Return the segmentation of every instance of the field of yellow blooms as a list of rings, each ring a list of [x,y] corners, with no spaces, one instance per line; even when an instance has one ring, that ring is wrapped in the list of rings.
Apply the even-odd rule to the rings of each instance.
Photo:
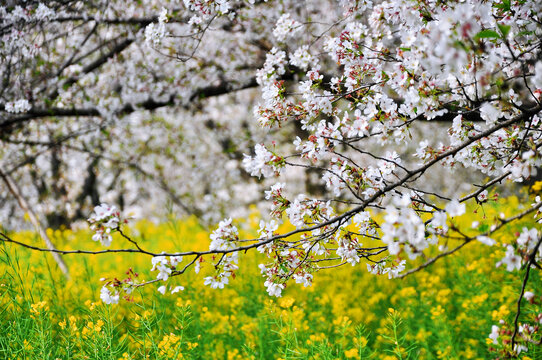
[[[185,290],[173,295],[160,295],[153,283],[136,291],[133,301],[112,305],[104,305],[99,298],[102,277],[121,277],[131,267],[145,279],[152,279],[150,258],[143,255],[65,255],[72,279],[66,282],[49,254],[33,252],[11,244],[0,244],[0,359],[302,359],[486,359],[494,357],[488,337],[492,325],[503,319],[511,323],[521,283],[520,272],[506,273],[494,265],[505,255],[501,246],[488,247],[477,242],[468,245],[462,251],[402,280],[368,274],[365,264],[321,271],[315,275],[314,286],[306,288],[291,284],[278,299],[268,297],[258,268],[259,258],[256,251],[241,257],[239,275],[224,290],[213,290],[203,284],[203,275],[192,272],[171,279],[174,285],[183,285]],[[128,225],[129,234],[148,250],[207,249],[210,234],[193,218],[159,224],[143,221]],[[499,214],[511,215],[518,211],[518,200],[512,197],[468,211],[459,221],[470,226],[473,220],[490,225]],[[49,232],[58,248],[98,250],[100,245],[93,242],[89,231],[54,230]],[[501,245],[525,225],[534,226],[530,218],[493,236]],[[41,245],[41,241],[30,231],[9,234],[15,240]],[[542,351],[533,345],[520,359],[542,359]],[[542,282],[535,271],[527,289],[540,291]],[[245,226],[245,235],[253,234],[257,228],[256,215]],[[113,248],[131,247],[127,241],[115,235]],[[535,304],[524,311],[540,311]]]

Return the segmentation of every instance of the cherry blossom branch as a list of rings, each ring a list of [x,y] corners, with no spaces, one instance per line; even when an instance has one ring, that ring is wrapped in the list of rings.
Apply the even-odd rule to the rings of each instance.
[[[489,181],[485,184],[481,185],[478,185],[479,189],[475,191],[470,194],[459,199],[460,202],[464,202],[472,198],[476,198],[485,190],[489,188],[493,185],[501,182],[508,177],[511,173],[509,170],[501,175]]]
[[[120,227],[118,227],[117,226],[116,231],[118,231],[121,236],[133,244],[141,253],[144,253],[148,254],[148,252],[144,250],[139,246],[137,242],[128,236],[122,231]]]
[[[50,108],[33,108],[24,114],[5,118],[0,117],[0,129],[7,128],[26,121],[44,117],[102,117],[101,112],[95,108],[58,108],[52,107]],[[235,81],[224,81],[217,85],[212,85],[196,89],[189,97],[190,102],[184,105],[185,108],[189,107],[194,100],[217,96],[258,86],[255,78],[252,78],[238,86],[232,85]],[[152,110],[167,106],[173,106],[175,103],[176,94],[171,94],[167,101],[157,100],[150,98],[137,104],[127,103],[115,112],[119,115],[127,115],[139,109]],[[4,110],[4,106],[0,104],[0,110]]]
[[[497,231],[507,224],[516,220],[520,219],[542,207],[542,202],[539,202],[534,206],[512,217],[505,219],[499,219],[500,223],[493,228],[485,232],[474,237],[468,236],[462,234],[463,243],[454,248],[444,252],[432,258],[421,265],[402,274],[396,277],[402,278],[419,271],[433,264],[440,259],[447,256],[452,254],[459,250],[469,243],[473,242],[479,236],[488,236]],[[459,229],[454,228],[455,232],[459,232]]]
[[[369,204],[384,194],[399,186],[417,174],[421,174],[437,162],[449,156],[452,156],[462,149],[481,138],[487,136],[501,128],[508,126],[522,120],[526,117],[538,112],[540,108],[536,108],[528,112],[524,113],[519,116],[497,124],[496,126],[472,137],[460,145],[441,154],[422,166],[415,170],[409,170],[405,176],[396,182],[388,185],[384,188],[378,191],[372,196],[365,200],[361,205],[342,214],[336,217],[308,227],[294,230],[284,234],[276,235],[266,239],[254,239],[254,243],[249,245],[241,246],[230,249],[202,251],[193,251],[181,252],[170,254],[159,254],[163,256],[185,256],[192,255],[201,256],[211,254],[225,254],[245,251],[267,244],[276,240],[284,239],[299,233],[315,230],[328,225],[336,223],[340,223],[361,211]],[[118,252],[141,252],[148,255],[157,256],[158,254],[143,251],[139,249],[135,251],[123,250],[125,251],[117,250],[107,250],[100,252],[68,251],[60,251],[56,250],[52,252],[71,253],[93,253]],[[435,259],[430,261],[428,265],[437,260]],[[505,222],[501,222],[502,227]],[[534,210],[530,208],[529,212]]]
[[[98,255],[112,253],[142,253],[146,255],[152,256],[156,256],[163,255],[160,253],[155,253],[141,250],[137,249],[110,249],[93,251],[85,250],[62,250],[56,249],[42,248],[24,243],[13,239],[4,233],[0,232],[1,241],[8,243],[12,243],[25,248],[36,251],[43,252],[47,252],[66,255],[75,254]]]
[[[318,270],[322,270],[336,268],[343,266],[349,263],[347,262],[343,262],[341,263],[332,265],[324,266],[318,266]]]

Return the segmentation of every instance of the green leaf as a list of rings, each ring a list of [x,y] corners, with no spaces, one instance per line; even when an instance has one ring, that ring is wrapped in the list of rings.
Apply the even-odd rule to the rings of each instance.
[[[480,232],[484,233],[488,231],[489,229],[489,225],[487,224],[480,224],[477,230]]]
[[[501,33],[503,38],[506,38],[510,31],[511,27],[512,26],[508,25],[497,24],[498,27]]]
[[[490,29],[486,29],[479,32],[479,33],[475,35],[474,39],[479,40],[477,39],[488,38],[499,38],[501,37],[499,33],[498,33],[494,30]]]
[[[527,36],[531,36],[535,34],[535,31],[531,31],[525,30],[523,31],[521,31],[515,35],[518,37]]]
[[[496,8],[506,11],[510,11],[511,9],[511,1],[509,0],[503,0],[502,3],[497,3],[493,5]]]

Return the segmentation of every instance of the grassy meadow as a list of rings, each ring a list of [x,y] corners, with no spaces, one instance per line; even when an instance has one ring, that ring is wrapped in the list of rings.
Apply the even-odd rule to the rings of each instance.
[[[122,277],[131,266],[143,279],[152,279],[150,258],[143,255],[69,255],[64,257],[70,269],[72,279],[66,282],[49,253],[33,252],[11,244],[0,244],[0,359],[228,359],[489,359],[499,355],[489,349],[497,347],[488,338],[492,326],[502,320],[512,323],[522,279],[519,272],[507,273],[494,265],[505,255],[501,244],[510,240],[525,226],[533,227],[532,216],[523,221],[510,226],[493,236],[499,245],[489,247],[477,242],[469,244],[461,251],[407,278],[390,280],[385,276],[369,275],[365,264],[322,270],[315,275],[314,286],[307,288],[291,283],[279,299],[267,296],[258,267],[262,259],[256,250],[240,257],[239,274],[225,289],[215,290],[203,285],[203,277],[212,270],[209,263],[198,275],[192,271],[170,279],[171,284],[184,286],[185,290],[175,294],[160,295],[155,284],[137,289],[132,302],[122,301],[117,305],[105,305],[100,300],[101,277]],[[192,218],[156,224],[144,220],[130,224],[125,229],[142,247],[151,250],[207,249],[210,234]],[[467,227],[475,220],[488,227],[502,212],[509,216],[520,211],[517,198],[507,198],[472,209],[456,221]],[[92,242],[90,230],[48,230],[58,248],[99,250],[99,244]],[[10,233],[13,239],[41,246],[41,240],[32,232]],[[526,289],[540,294],[542,286],[538,272],[534,271]],[[244,235],[253,236],[257,229],[257,216],[253,215],[244,226]],[[533,345],[519,359],[542,359],[542,350]],[[112,248],[129,248],[131,244],[115,233]],[[540,306],[523,302],[524,316],[540,310]]]

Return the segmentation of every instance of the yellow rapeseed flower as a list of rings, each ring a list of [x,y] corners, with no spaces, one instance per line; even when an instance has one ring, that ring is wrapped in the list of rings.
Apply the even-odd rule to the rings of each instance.
[[[73,315],[69,317],[70,328],[72,332],[76,332],[78,329],[76,324],[77,320],[75,316],[74,317]]]
[[[88,327],[88,323],[86,327],[83,327],[82,331],[82,335],[83,337],[87,337],[90,332],[89,328]]]
[[[542,189],[542,181],[536,181],[534,185],[531,188],[532,191],[537,193],[541,191]]]
[[[449,359],[452,350],[451,346],[447,346],[444,350],[438,350],[437,353],[437,358],[440,359]]]
[[[474,304],[480,304],[486,301],[488,298],[489,297],[487,293],[484,293],[473,297],[471,300]]]
[[[279,299],[279,305],[284,308],[288,308],[292,306],[294,304],[295,300],[293,297],[288,297],[290,296]]]
[[[450,289],[442,289],[437,292],[437,298],[440,303],[445,304],[449,301],[452,290]]]
[[[344,354],[346,358],[357,358],[359,357],[359,353],[357,348],[352,348],[352,349],[345,351]]]
[[[159,344],[158,347],[160,350],[160,354],[164,355],[173,356],[175,352],[176,345],[180,342],[180,337],[172,333],[168,334],[170,335],[165,334],[162,340]]]
[[[104,323],[101,319],[99,320],[98,320],[94,327],[94,331],[96,332],[100,332],[102,328],[102,327],[104,324]]]
[[[445,313],[445,309],[440,305],[439,305],[435,308],[431,309],[431,317],[434,321],[437,317],[438,318]]]
[[[46,301],[42,301],[34,304],[31,304],[31,310],[30,310],[33,314],[37,315],[42,311],[40,310],[48,311],[49,309],[49,308]]]
[[[416,335],[415,334],[415,339],[420,342],[427,342],[428,338],[430,337],[432,333],[431,332],[424,329],[420,329]]]
[[[121,358],[117,359],[120,360],[130,360],[132,359],[130,355],[126,352],[124,353],[123,353]]]
[[[85,304],[90,311],[93,311],[95,309],[96,305],[95,303],[90,300],[86,300],[88,301],[85,301]]]
[[[509,311],[506,305],[502,305],[497,309],[499,310],[493,310],[492,313],[492,318],[494,321],[498,321],[502,319],[505,319],[510,313],[510,309]]]
[[[397,360],[397,357],[392,355],[385,355],[380,359],[385,360]]]
[[[25,339],[24,338],[23,345],[24,350],[29,351],[33,349],[32,345]]]
[[[473,351],[470,347],[467,347],[461,354],[462,358],[469,359],[473,359],[475,357],[476,353],[477,352]]]
[[[325,337],[326,336],[322,333],[319,333],[315,334],[311,334],[309,337],[309,339],[313,342],[318,342],[322,341]]]
[[[358,338],[355,338],[353,343],[361,345],[361,347],[365,347],[367,345],[368,341],[366,337],[362,336]]]

